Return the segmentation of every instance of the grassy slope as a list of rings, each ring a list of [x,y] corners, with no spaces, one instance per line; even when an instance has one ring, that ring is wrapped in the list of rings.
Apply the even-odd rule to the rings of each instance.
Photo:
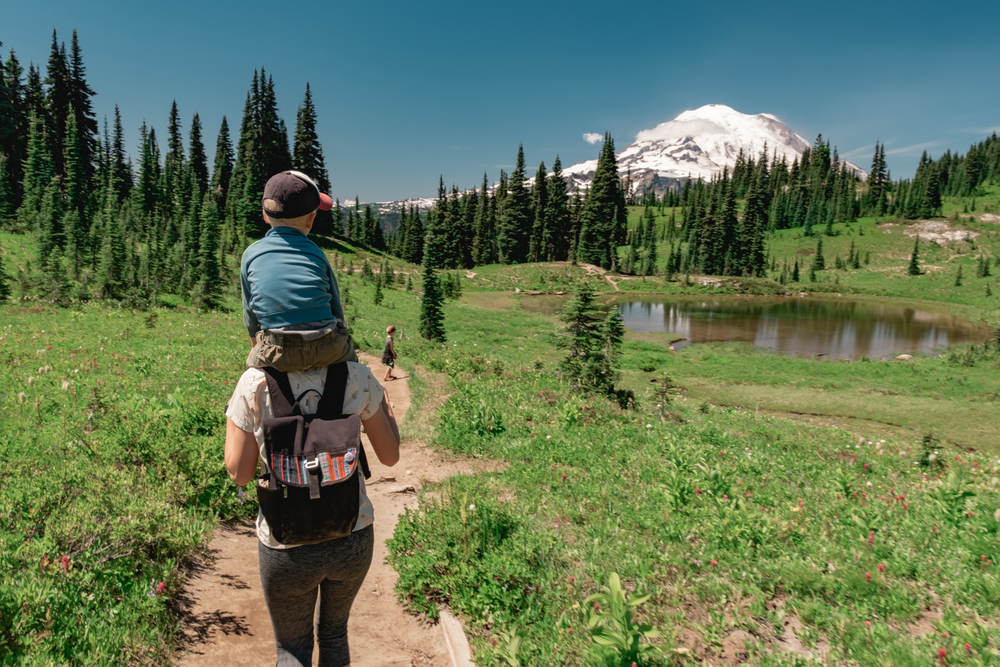
[[[443,599],[465,613],[475,629],[478,659],[489,665],[505,646],[496,633],[533,620],[520,658],[534,664],[595,664],[577,605],[614,569],[634,585],[641,577],[655,594],[640,614],[668,630],[662,646],[689,646],[711,658],[737,629],[749,631],[746,650],[754,664],[779,664],[769,651],[789,615],[804,625],[796,632],[806,646],[830,647],[842,659],[925,665],[941,644],[961,664],[965,638],[978,650],[999,637],[960,637],[978,613],[992,618],[1000,601],[1000,584],[982,556],[997,562],[995,493],[985,491],[996,464],[986,458],[954,460],[959,451],[939,445],[962,483],[974,484],[969,507],[919,480],[913,434],[856,427],[848,433],[717,406],[728,402],[751,406],[761,392],[777,391],[784,400],[854,411],[872,404],[923,420],[939,396],[957,423],[993,405],[977,398],[989,393],[992,363],[967,368],[928,358],[912,364],[827,364],[701,347],[668,357],[660,343],[627,340],[623,384],[635,388],[643,406],[638,414],[622,413],[604,402],[573,399],[554,374],[553,317],[522,310],[516,296],[487,293],[468,279],[466,298],[446,306],[449,343],[444,347],[417,341],[418,295],[389,289],[382,307],[371,306],[371,287],[346,277],[349,315],[361,346],[378,349],[386,323],[401,326],[400,354],[454,377],[436,436],[440,445],[509,462],[504,472],[453,480],[441,489],[442,505],[404,523],[394,548],[403,593],[416,606]],[[177,566],[206,536],[216,516],[250,511],[221,471],[219,404],[225,401],[245,349],[238,314],[159,309],[153,330],[146,327],[147,314],[92,308],[37,312],[9,307],[0,343],[4,463],[1,567],[19,584],[0,586],[0,610],[7,636],[0,650],[30,655],[35,663],[112,664],[121,654],[137,665],[169,652],[168,600],[179,584]],[[494,287],[549,290],[583,274],[577,267],[476,268]],[[913,243],[906,236],[880,233],[869,220],[872,265],[841,277],[884,289],[874,270],[898,265]],[[672,373],[689,389],[661,422],[643,365]],[[966,303],[971,312],[996,320],[991,302],[973,293],[926,281],[911,293]],[[909,499],[869,508],[836,492],[866,473],[872,497],[890,488]],[[88,496],[59,494],[65,505],[52,508],[44,482],[79,484],[81,474],[105,481]],[[936,625],[951,632],[950,640],[912,639],[909,629],[928,607],[944,614]],[[107,541],[141,545],[140,553],[104,560]],[[772,247],[789,253],[814,244],[784,232]],[[855,448],[858,433],[888,439],[884,448]],[[358,264],[367,254],[345,245],[337,262]],[[642,287],[712,293],[654,279]],[[39,450],[53,452],[63,465],[32,463]],[[12,248],[19,237],[4,236],[3,247],[30,258],[30,247]],[[935,274],[891,284],[897,294]],[[71,554],[69,571],[43,561]],[[826,240],[829,263],[837,250],[843,236]],[[148,594],[154,581],[166,582],[164,597]],[[80,364],[103,344],[99,365]],[[595,288],[612,289],[604,277],[590,276]],[[683,662],[679,652],[649,663]],[[150,490],[136,497],[115,484]],[[186,407],[171,413],[170,393]],[[865,545],[871,527],[879,533],[873,547]],[[71,378],[72,390],[61,391],[62,376]]]

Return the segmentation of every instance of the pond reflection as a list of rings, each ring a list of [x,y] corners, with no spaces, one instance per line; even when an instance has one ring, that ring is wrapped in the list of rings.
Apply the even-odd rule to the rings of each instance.
[[[890,358],[900,354],[930,353],[950,345],[973,342],[978,343],[990,337],[990,330],[944,311],[921,310],[898,302],[809,297],[744,298],[736,297],[690,298],[666,297],[631,297],[616,304],[626,326],[639,332],[670,332],[685,336],[687,340],[675,344],[677,348],[690,343],[719,342],[744,342],[794,355],[856,359],[866,356],[870,358]]]

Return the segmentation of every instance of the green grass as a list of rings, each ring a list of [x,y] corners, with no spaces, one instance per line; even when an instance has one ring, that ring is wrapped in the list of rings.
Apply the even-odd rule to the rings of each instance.
[[[439,500],[405,516],[390,545],[403,600],[433,616],[442,601],[463,615],[470,628],[478,665],[502,664],[511,636],[522,630],[521,665],[616,665],[616,657],[589,641],[582,605],[616,571],[629,589],[652,594],[636,615],[665,631],[643,665],[718,663],[723,645],[738,638],[747,664],[804,664],[805,656],[786,653],[780,646],[802,644],[800,653],[822,650],[833,664],[927,665],[946,647],[949,664],[995,664],[998,659],[998,463],[996,357],[982,349],[908,362],[815,362],[733,345],[692,346],[670,355],[671,334],[627,334],[620,386],[636,391],[639,410],[624,412],[606,400],[575,397],[557,374],[555,295],[583,279],[603,293],[771,294],[799,288],[936,301],[956,314],[997,324],[1000,310],[973,269],[977,251],[997,252],[994,224],[963,219],[950,224],[981,233],[976,242],[924,248],[925,276],[904,276],[913,240],[894,222],[862,220],[823,240],[828,265],[854,241],[872,260],[862,270],[824,271],[817,285],[779,286],[771,280],[727,280],[718,286],[591,275],[570,263],[476,267],[461,300],[445,304],[448,345],[427,344],[416,335],[420,296],[396,284],[377,308],[358,273],[365,258],[377,267],[380,255],[331,240],[353,333],[361,349],[378,353],[388,323],[401,328],[397,343],[403,362],[449,376],[437,423],[420,431],[442,448],[502,462],[494,472],[455,477],[431,489]],[[167,663],[176,642],[174,601],[183,584],[183,563],[203,546],[219,518],[253,514],[254,498],[241,498],[222,468],[223,407],[243,367],[247,338],[234,299],[228,311],[199,313],[181,299],[164,294],[160,308],[145,312],[78,304],[63,311],[35,301],[4,305],[0,345],[0,461],[0,664],[130,665]],[[768,241],[774,258],[808,258],[816,240],[783,230]],[[33,257],[33,244],[24,236],[0,233],[9,274]],[[668,403],[655,393],[666,373],[682,388]],[[431,384],[414,379],[415,409],[430,398]],[[977,213],[996,205],[996,191],[977,201]],[[394,269],[409,272],[419,291],[418,269],[394,260]],[[962,263],[967,284],[955,288],[953,271]],[[919,438],[929,430],[938,438],[925,452]],[[970,203],[949,201],[947,216]]]

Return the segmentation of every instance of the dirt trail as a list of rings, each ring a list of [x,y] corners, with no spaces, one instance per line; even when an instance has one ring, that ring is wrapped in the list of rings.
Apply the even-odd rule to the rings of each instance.
[[[418,506],[416,493],[424,482],[434,482],[470,469],[466,463],[449,460],[420,442],[409,442],[403,439],[400,462],[393,468],[384,467],[372,453],[369,457],[373,474],[366,487],[375,509],[375,548],[371,568],[351,610],[349,633],[353,667],[446,667],[452,663],[441,627],[402,609],[395,599],[396,572],[384,562],[387,554],[386,540],[392,535],[402,510]],[[256,533],[252,522],[220,526],[208,547],[206,557],[195,564],[179,602],[183,614],[182,630],[185,640],[174,662],[181,667],[260,666],[274,664],[275,654],[272,631],[259,580]],[[403,424],[411,403],[407,373],[397,368],[396,380],[384,383],[398,421]],[[377,358],[361,355],[380,382],[386,371]]]

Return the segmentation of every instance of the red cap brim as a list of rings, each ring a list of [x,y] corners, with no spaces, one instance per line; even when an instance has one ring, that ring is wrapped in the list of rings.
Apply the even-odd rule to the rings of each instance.
[[[332,210],[333,202],[329,195],[324,193],[320,193],[320,201],[319,210],[327,211]]]

